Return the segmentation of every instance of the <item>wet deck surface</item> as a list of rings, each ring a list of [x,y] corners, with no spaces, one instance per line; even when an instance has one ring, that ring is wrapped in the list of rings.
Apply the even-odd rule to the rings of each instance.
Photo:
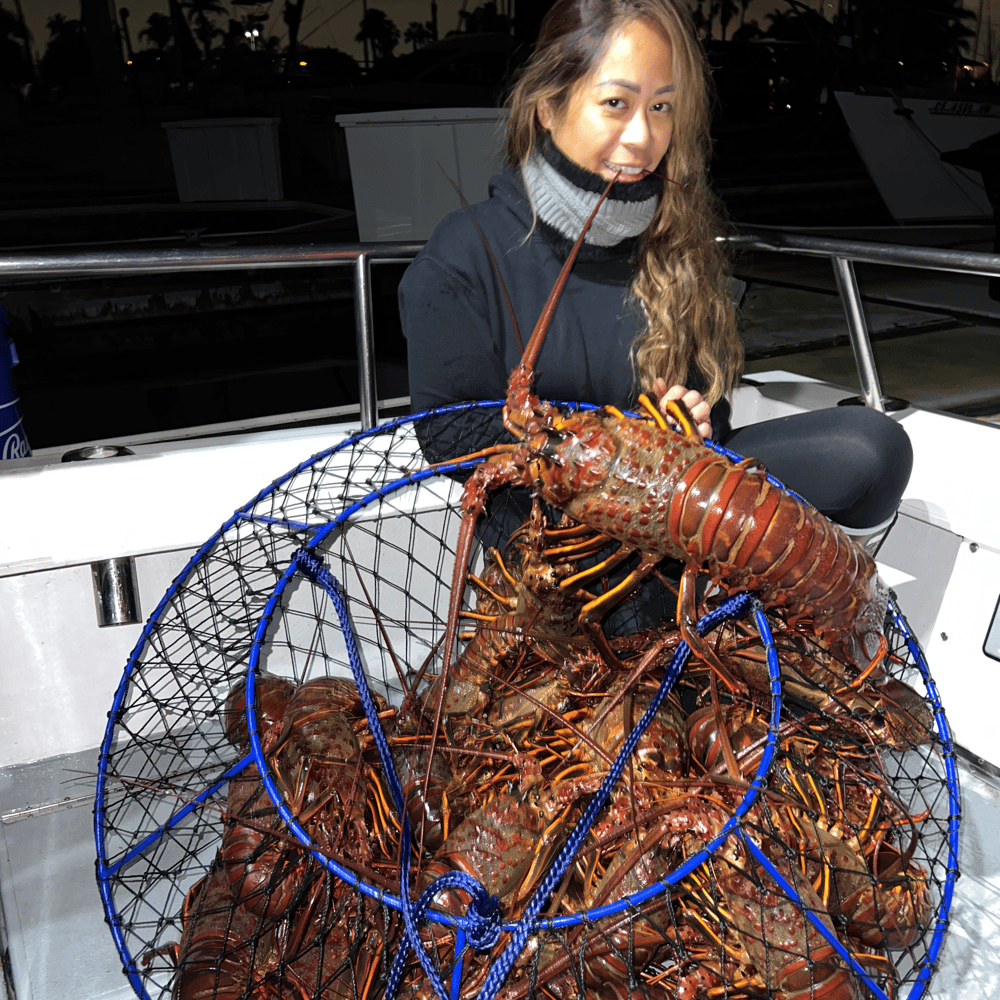
[[[859,265],[856,269],[860,289],[866,298],[865,313],[884,395],[902,398],[918,405],[989,419],[1000,415],[1000,302],[989,297],[989,278],[972,275],[943,275],[900,268]],[[742,305],[741,329],[747,353],[746,374],[779,368],[858,390],[860,385],[842,306],[834,288],[832,269],[827,261],[760,254],[737,260],[736,270],[748,285]],[[973,244],[969,249],[990,250],[989,245]]]

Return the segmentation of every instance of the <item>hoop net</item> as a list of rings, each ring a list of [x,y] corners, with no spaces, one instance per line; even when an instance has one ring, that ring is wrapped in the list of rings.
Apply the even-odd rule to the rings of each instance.
[[[868,678],[838,661],[814,634],[793,629],[751,595],[705,597],[698,628],[744,683],[731,691],[684,644],[672,622],[669,566],[604,623],[623,669],[610,669],[579,630],[556,628],[552,611],[525,613],[539,550],[552,566],[551,532],[573,528],[515,494],[496,498],[480,535],[467,583],[464,669],[452,677],[432,749],[441,651],[461,512],[454,468],[424,469],[415,431],[423,415],[382,424],[312,458],[260,493],[199,550],[155,610],[125,668],[102,744],[96,802],[98,882],[125,972],[139,997],[228,998],[534,997],[807,998],[919,997],[926,986],[942,943],[957,869],[958,789],[949,731],[923,656],[893,601],[886,619],[887,658]],[[460,410],[489,417],[499,404],[473,404]]]

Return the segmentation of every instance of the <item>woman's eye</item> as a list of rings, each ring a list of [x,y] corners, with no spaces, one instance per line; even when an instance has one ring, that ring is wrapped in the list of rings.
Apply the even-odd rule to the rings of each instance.
[[[620,98],[615,97],[609,98],[605,101],[606,106],[613,110],[618,110],[624,108],[625,104],[624,100]]]
[[[672,110],[672,106],[670,102],[659,102],[654,104],[652,108],[653,112],[668,112]]]

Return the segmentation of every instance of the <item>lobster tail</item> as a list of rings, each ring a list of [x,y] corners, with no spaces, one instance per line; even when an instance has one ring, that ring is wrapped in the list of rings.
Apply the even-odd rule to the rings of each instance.
[[[808,616],[820,636],[857,667],[863,668],[878,655],[889,594],[868,554],[826,517],[773,484],[752,458],[735,466],[705,449],[677,480],[667,530],[684,554],[680,557],[701,565],[730,591],[760,589],[766,603],[786,610],[791,625]]]

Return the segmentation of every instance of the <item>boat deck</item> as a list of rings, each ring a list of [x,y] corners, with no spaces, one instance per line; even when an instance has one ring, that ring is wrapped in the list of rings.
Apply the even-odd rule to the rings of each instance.
[[[895,267],[858,264],[856,270],[859,286],[866,299],[866,317],[885,395],[905,399],[916,405],[989,419],[1000,415],[1000,302],[989,297],[989,278],[973,275],[941,274]],[[748,283],[742,306],[742,333],[747,355],[746,374],[780,368],[823,381],[858,389],[857,367],[845,329],[844,314],[828,261],[756,252],[737,259],[737,274]],[[950,238],[956,248],[990,252],[993,242],[981,227],[958,228],[953,231],[932,227],[924,231],[926,241]],[[859,239],[884,235],[865,232]]]

